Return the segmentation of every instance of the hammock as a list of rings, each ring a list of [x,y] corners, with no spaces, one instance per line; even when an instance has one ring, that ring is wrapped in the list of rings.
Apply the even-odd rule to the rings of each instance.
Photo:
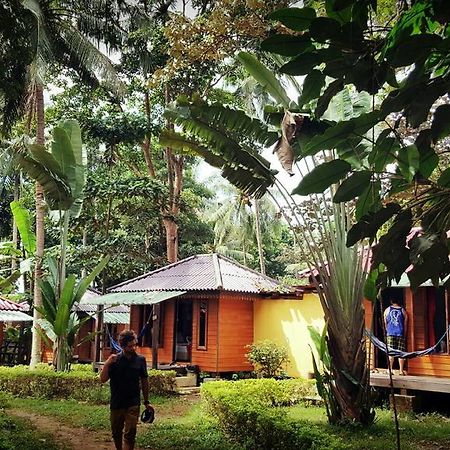
[[[122,349],[118,343],[114,339],[111,334],[109,329],[107,325],[105,328],[106,328],[110,342],[111,346],[115,351],[120,352],[122,351]]]
[[[381,341],[370,331],[366,329],[365,331],[366,335],[370,338],[371,342],[379,349],[388,354],[386,355],[405,359],[409,359],[417,357],[425,356],[434,352],[446,336],[449,331],[450,325],[443,335],[433,346],[423,350],[417,351],[408,352],[404,352],[400,350],[394,349],[388,346],[383,342]],[[387,346],[387,351],[385,350]]]

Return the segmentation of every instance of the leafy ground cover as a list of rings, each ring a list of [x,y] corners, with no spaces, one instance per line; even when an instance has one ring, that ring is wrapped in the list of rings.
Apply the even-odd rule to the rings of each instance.
[[[153,425],[140,425],[138,432],[138,444],[140,449],[149,448],[156,450],[173,450],[182,448],[188,450],[244,450],[244,448],[222,433],[214,420],[208,417],[199,396],[182,396],[180,397],[156,397],[151,400],[156,407],[157,419]],[[328,425],[324,409],[320,407],[297,405],[282,408],[290,420],[313,428],[318,432],[342,443],[342,449],[375,450],[384,450],[393,448],[395,441],[395,433],[389,410],[377,410],[377,420],[374,425],[368,428],[356,427],[337,427]],[[109,429],[109,411],[106,405],[95,405],[69,400],[17,399],[8,400],[12,411],[16,410],[27,411],[34,414],[44,416],[55,424],[62,423],[92,433],[107,433]],[[450,448],[450,418],[435,414],[402,416],[400,422],[402,437],[402,448],[410,450],[441,450]],[[56,450],[60,448],[50,442],[47,437],[35,437],[30,428],[26,427],[27,437],[27,442],[38,442],[35,446],[8,447],[0,445],[0,449],[11,450],[15,448]],[[6,428],[2,425],[0,429],[0,443],[6,442],[12,427]],[[22,421],[12,419],[20,431],[24,430]],[[39,439],[47,439],[41,447]]]

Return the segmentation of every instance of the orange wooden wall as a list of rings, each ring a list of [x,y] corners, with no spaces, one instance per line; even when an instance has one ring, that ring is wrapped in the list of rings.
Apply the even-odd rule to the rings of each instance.
[[[192,342],[191,364],[199,366],[200,370],[208,372],[215,372],[248,371],[254,369],[245,356],[248,350],[246,346],[253,342],[253,298],[249,295],[224,292],[219,294],[206,292],[193,295],[186,295],[181,298],[193,300],[193,319]],[[163,344],[158,351],[158,363],[165,364],[172,362],[173,355],[175,308],[176,299],[165,301],[164,328]],[[198,326],[200,301],[208,301],[207,332],[206,349],[198,348]],[[141,321],[139,317],[139,310],[138,306],[131,306],[130,328],[138,332]],[[143,346],[137,351],[145,356],[149,367],[152,360],[150,347]]]
[[[172,362],[173,352],[173,334],[174,324],[175,304],[175,300],[171,299],[164,302],[163,325],[163,340],[162,345],[158,350],[158,364],[168,364]],[[142,318],[139,317],[140,313],[140,309],[139,306],[132,305],[130,309],[130,329],[134,330],[138,335],[142,328]],[[142,354],[146,358],[148,366],[151,366],[152,358],[152,351],[151,347],[144,346],[138,348],[138,353]]]
[[[198,365],[202,371],[209,372],[216,372],[220,371],[217,358],[218,338],[218,325],[219,303],[219,295],[216,293],[208,295],[200,295],[195,297],[193,304],[193,327],[192,356],[191,360],[193,365]],[[199,349],[198,344],[199,311],[201,301],[208,301],[207,328],[206,349]]]
[[[427,289],[435,289],[433,288],[419,288],[417,293],[414,295],[410,289],[406,289],[405,294],[406,308],[409,315],[408,338],[408,350],[421,350],[429,347],[428,337],[427,314]],[[408,360],[407,372],[411,375],[421,375],[441,377],[450,377],[450,356],[447,352],[442,354],[436,354],[415,358]]]
[[[253,366],[249,362],[245,356],[248,351],[247,346],[253,343],[253,303],[252,298],[248,295],[223,292],[220,297],[219,310],[219,372],[240,371],[248,371],[253,370]]]
[[[408,351],[422,350],[429,347],[432,343],[428,342],[427,307],[427,289],[435,289],[422,287],[414,295],[411,289],[405,288],[404,293],[405,307],[408,314],[407,347]],[[412,375],[432,376],[441,377],[450,377],[450,354],[446,353],[442,353],[409,359],[407,362],[407,374]],[[367,328],[371,329],[372,313],[371,303],[365,299],[364,303],[365,309],[365,324]],[[373,352],[370,359],[373,361]],[[375,367],[372,363],[370,367]]]

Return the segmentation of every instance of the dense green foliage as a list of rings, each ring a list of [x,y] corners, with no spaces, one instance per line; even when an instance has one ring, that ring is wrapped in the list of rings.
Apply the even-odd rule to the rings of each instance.
[[[151,401],[156,409],[156,421],[150,426],[140,426],[137,438],[137,445],[143,448],[153,448],[161,450],[244,450],[243,446],[230,440],[220,429],[217,421],[206,414],[198,396],[183,396],[155,397],[151,396]],[[306,406],[301,403],[293,406],[283,406],[279,409],[292,421],[310,428],[312,426],[332,442],[342,442],[341,448],[376,450],[384,450],[392,448],[395,437],[390,410],[377,410],[377,421],[370,427],[364,428],[352,426],[342,427],[327,425],[324,408]],[[48,400],[29,398],[9,398],[6,403],[0,399],[0,407],[11,407],[48,417],[48,420],[55,420],[55,428],[61,422],[83,432],[108,431],[110,427],[109,420],[109,409],[107,405],[98,405],[72,400]],[[449,418],[436,414],[400,415],[400,424],[402,431],[404,448],[415,450],[449,448]],[[0,434],[11,431],[0,429]],[[287,446],[284,450],[297,450]]]
[[[378,286],[384,286],[394,279],[398,280],[411,263],[414,268],[407,274],[414,289],[430,277],[436,284],[450,273],[446,232],[449,228],[447,172],[444,155],[448,144],[445,140],[450,132],[447,124],[449,107],[444,97],[450,89],[449,15],[443,0],[417,1],[401,11],[397,20],[387,24],[375,23],[376,1],[325,1],[326,16],[317,16],[312,8],[285,9],[275,12],[272,17],[293,31],[301,31],[302,48],[295,47],[290,34],[275,34],[261,44],[263,48],[273,53],[293,58],[280,67],[280,72],[292,76],[307,75],[298,105],[289,105],[292,112],[305,105],[317,121],[324,116],[333,98],[346,86],[372,95],[372,110],[353,119],[327,122],[328,129],[310,139],[302,139],[301,127],[294,148],[298,158],[315,155],[323,151],[334,150],[333,154],[301,181],[295,192],[304,195],[313,192],[322,192],[341,179],[340,186],[334,193],[334,203],[356,201],[356,225],[350,230],[348,246],[364,238],[375,239],[382,225],[389,221],[390,227],[374,248],[372,266]],[[409,240],[411,227],[422,226],[423,234],[417,234]],[[399,208],[387,211],[384,204],[392,201]],[[403,198],[395,198],[400,191]]]

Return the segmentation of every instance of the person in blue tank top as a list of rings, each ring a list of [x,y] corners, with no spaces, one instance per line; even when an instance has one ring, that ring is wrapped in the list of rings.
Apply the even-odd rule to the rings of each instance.
[[[389,347],[402,351],[406,351],[406,335],[408,323],[408,316],[404,308],[400,305],[396,299],[390,299],[391,305],[384,311],[384,317],[387,339],[387,343]],[[404,366],[405,359],[399,358],[399,375],[405,375]],[[390,366],[393,367],[394,361],[394,357],[389,355]]]

